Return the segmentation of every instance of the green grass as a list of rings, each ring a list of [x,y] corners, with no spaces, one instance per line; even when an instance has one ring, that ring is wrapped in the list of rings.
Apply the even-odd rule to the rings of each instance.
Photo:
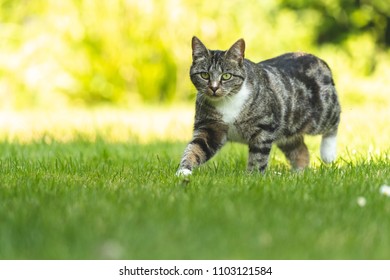
[[[0,259],[255,259],[390,259],[390,198],[379,194],[379,186],[390,183],[390,156],[384,152],[369,158],[356,155],[349,157],[345,152],[335,165],[324,166],[315,159],[311,168],[301,173],[291,172],[278,151],[273,151],[270,166],[266,174],[248,174],[245,169],[247,155],[245,146],[229,144],[210,162],[195,171],[187,181],[174,176],[185,142],[156,142],[152,144],[110,143],[103,140],[92,141],[75,140],[67,143],[38,141],[26,144],[4,141],[0,143]],[[363,208],[357,204],[358,197],[364,197],[367,203]]]

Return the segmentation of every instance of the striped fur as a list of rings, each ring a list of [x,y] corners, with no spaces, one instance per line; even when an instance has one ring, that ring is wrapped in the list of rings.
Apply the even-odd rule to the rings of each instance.
[[[249,146],[248,169],[264,171],[267,166],[272,144],[276,144],[284,153],[294,169],[302,169],[309,165],[309,153],[304,141],[304,134],[322,135],[321,156],[324,162],[334,161],[336,154],[336,139],[341,111],[330,68],[324,61],[312,55],[303,53],[289,53],[256,64],[244,58],[245,46],[244,40],[240,39],[228,51],[218,51],[208,50],[198,38],[194,37],[192,41],[193,61],[190,72],[191,80],[198,91],[196,102],[196,111],[193,138],[185,150],[177,174],[188,175],[197,166],[207,161],[228,141],[243,142]]]

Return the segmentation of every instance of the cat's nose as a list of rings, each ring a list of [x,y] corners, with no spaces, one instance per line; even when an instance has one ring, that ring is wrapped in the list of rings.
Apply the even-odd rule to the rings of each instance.
[[[218,91],[219,86],[210,86],[210,89],[214,92],[212,93],[216,93],[217,89]]]
[[[209,85],[210,89],[213,91],[214,95],[215,93],[219,88],[219,83],[216,81],[210,81]]]

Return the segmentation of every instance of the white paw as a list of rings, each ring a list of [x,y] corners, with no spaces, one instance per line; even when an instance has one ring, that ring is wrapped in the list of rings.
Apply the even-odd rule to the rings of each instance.
[[[325,137],[323,136],[320,149],[321,158],[325,163],[329,163],[333,162],[336,158],[337,150],[337,137],[335,136],[331,136]]]
[[[184,169],[180,169],[176,172],[176,176],[181,177],[183,176],[184,177],[188,176],[192,174],[192,171],[186,168],[182,168]]]

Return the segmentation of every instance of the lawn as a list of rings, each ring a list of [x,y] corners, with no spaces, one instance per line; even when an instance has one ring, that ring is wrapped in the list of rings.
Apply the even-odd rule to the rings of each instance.
[[[185,109],[175,111],[165,110],[151,114],[151,108],[129,115],[121,111],[87,112],[55,113],[49,117],[39,112],[2,114],[0,152],[0,259],[390,259],[390,198],[380,193],[380,186],[390,184],[389,110],[386,104],[375,108],[362,106],[357,109],[344,111],[340,133],[339,158],[335,164],[323,165],[318,158],[319,138],[309,138],[308,145],[313,157],[311,167],[302,173],[292,173],[278,149],[273,149],[269,168],[265,175],[246,173],[247,147],[237,144],[229,144],[210,162],[196,170],[191,178],[183,179],[174,176],[184,148],[190,136],[192,112]]]

